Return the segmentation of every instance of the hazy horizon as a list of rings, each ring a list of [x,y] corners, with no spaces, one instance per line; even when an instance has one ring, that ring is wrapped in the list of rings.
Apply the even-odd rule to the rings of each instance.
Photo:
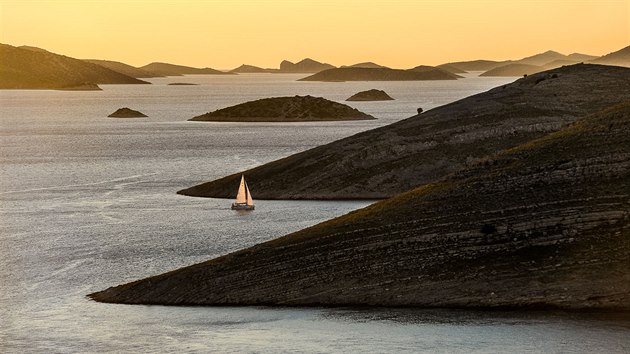
[[[114,60],[137,66],[157,61],[200,67],[230,69],[245,64],[275,68],[285,59],[295,62],[307,57],[338,66],[370,61],[391,67],[406,68],[421,64],[435,65],[447,62],[478,59],[499,60],[517,59],[550,50],[564,54],[579,53],[601,56],[627,46],[630,41],[630,1],[565,1],[535,2],[519,1],[507,3],[498,1],[386,1],[378,0],[356,1],[227,1],[159,1],[151,3],[144,1],[110,1],[42,0],[28,1],[0,0],[0,42],[16,46],[29,45],[77,58]]]

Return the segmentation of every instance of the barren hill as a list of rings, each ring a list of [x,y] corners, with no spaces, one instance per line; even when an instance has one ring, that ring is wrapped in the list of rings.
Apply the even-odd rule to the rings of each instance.
[[[278,160],[252,169],[183,190],[178,193],[193,196],[231,198],[238,185],[238,180],[243,172],[247,176],[250,189],[259,199],[357,199],[385,198],[437,180],[485,156],[523,143],[561,129],[581,117],[630,98],[630,69],[611,66],[578,64],[535,74],[489,91],[469,97],[387,126],[361,133]]]
[[[625,104],[587,117],[560,131],[502,152],[447,178],[307,229],[202,263],[91,294],[96,301],[133,304],[191,305],[252,305],[329,306],[352,305],[441,307],[605,309],[630,310],[630,118],[630,104]]]
[[[0,89],[55,89],[71,87],[78,87],[93,84],[148,84],[148,83],[98,65],[81,60],[53,53],[37,48],[18,48],[4,44],[0,44]]]

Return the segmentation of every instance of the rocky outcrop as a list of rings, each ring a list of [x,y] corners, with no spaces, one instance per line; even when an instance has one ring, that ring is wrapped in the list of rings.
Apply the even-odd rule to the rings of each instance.
[[[59,89],[79,85],[83,83],[102,84],[149,84],[149,83],[123,74],[92,63],[69,57],[52,53],[38,48],[34,51],[31,47],[19,48],[4,44],[0,44],[0,89]]]
[[[335,306],[344,305],[499,308],[630,309],[630,113],[630,103],[588,117],[565,129],[485,159],[449,177],[341,217],[259,245],[202,263],[91,294],[96,301],[133,304],[192,305],[248,305]]]
[[[308,58],[302,60],[297,63],[293,63],[287,60],[283,60],[280,64],[279,72],[286,73],[316,73],[325,70],[335,68],[333,65],[316,61]]]
[[[390,96],[383,90],[371,89],[372,90],[362,91],[357,93],[345,100],[347,101],[380,101],[395,100]]]
[[[192,118],[191,121],[221,121],[244,122],[287,122],[320,121],[359,120],[371,119],[375,118],[356,109],[343,104],[328,100],[320,97],[306,96],[296,96],[292,97],[281,97],[261,99],[221,109]]]
[[[148,116],[146,115],[141,112],[127,108],[128,107],[118,108],[115,112],[111,113],[113,114],[108,115],[108,117],[117,118],[143,118]]]
[[[198,68],[159,62],[155,62],[141,67],[139,69],[150,72],[160,76],[171,76],[194,75],[234,75],[234,73],[229,72],[225,72],[210,68]]]
[[[340,68],[325,70],[315,74],[299,80],[300,81],[320,81],[329,82],[352,81],[408,81],[431,80],[455,80],[461,76],[437,68],[416,70],[416,68],[408,70],[393,69],[385,68],[373,68],[347,67],[345,68]]]
[[[630,99],[630,68],[584,64],[564,67],[528,76],[511,83],[423,113],[391,125],[368,131],[242,172],[183,190],[178,193],[192,196],[232,198],[243,172],[247,175],[250,189],[260,199],[366,199],[385,198],[437,180],[483,157],[501,150],[510,148],[563,128],[578,118],[606,107]]]

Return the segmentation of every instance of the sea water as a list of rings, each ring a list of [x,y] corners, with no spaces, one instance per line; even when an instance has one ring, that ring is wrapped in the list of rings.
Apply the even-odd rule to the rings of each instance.
[[[191,307],[137,306],[94,303],[84,296],[88,293],[199,262],[268,240],[368,205],[369,201],[258,201],[255,212],[245,213],[230,210],[231,200],[187,197],[174,194],[177,190],[250,168],[279,158],[414,115],[417,108],[429,109],[510,82],[514,78],[483,78],[472,75],[456,81],[322,83],[296,81],[302,75],[280,74],[248,74],[235,76],[192,76],[149,79],[154,85],[103,85],[103,92],[72,92],[41,90],[0,90],[0,352],[418,352],[630,352],[630,322],[624,315],[604,314],[529,313],[438,310],[337,308]],[[356,92],[372,88],[383,89],[396,101],[347,103],[379,119],[367,121],[290,123],[237,123],[187,122],[191,117],[242,102],[266,97],[310,94],[341,102]],[[106,116],[124,106],[141,111],[150,117],[142,119],[113,119]],[[174,82],[193,83],[197,86],[168,86]]]

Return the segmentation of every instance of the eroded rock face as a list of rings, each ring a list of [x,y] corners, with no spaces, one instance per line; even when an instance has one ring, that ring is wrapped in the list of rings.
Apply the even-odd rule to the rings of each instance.
[[[372,90],[362,91],[357,93],[345,100],[347,101],[380,101],[395,100],[390,96],[383,90],[371,89]]]
[[[92,294],[93,299],[104,302],[177,305],[367,305],[390,306],[518,308],[556,307],[570,309],[630,309],[630,156],[630,103],[588,117],[565,129],[498,154],[438,182],[411,191],[332,220],[277,239],[203,263]]]
[[[124,108],[120,108],[108,116],[108,117],[119,118],[143,118],[148,116],[144,114],[143,113],[126,107],[125,107]]]
[[[391,125],[365,132],[242,172],[180,191],[183,195],[230,198],[237,186],[242,173],[247,175],[250,188],[255,191],[258,199],[362,199],[385,198],[437,180],[446,175],[454,172],[483,157],[506,148],[510,148],[561,129],[584,115],[630,99],[630,69],[618,67],[597,65],[573,65],[535,74],[508,84],[423,113]]]
[[[319,97],[307,96],[296,96],[292,97],[283,97],[269,98],[252,101],[207,113],[190,119],[193,121],[199,121],[272,122],[321,121],[344,120],[356,120],[375,119],[375,118],[356,109],[349,106]]]

